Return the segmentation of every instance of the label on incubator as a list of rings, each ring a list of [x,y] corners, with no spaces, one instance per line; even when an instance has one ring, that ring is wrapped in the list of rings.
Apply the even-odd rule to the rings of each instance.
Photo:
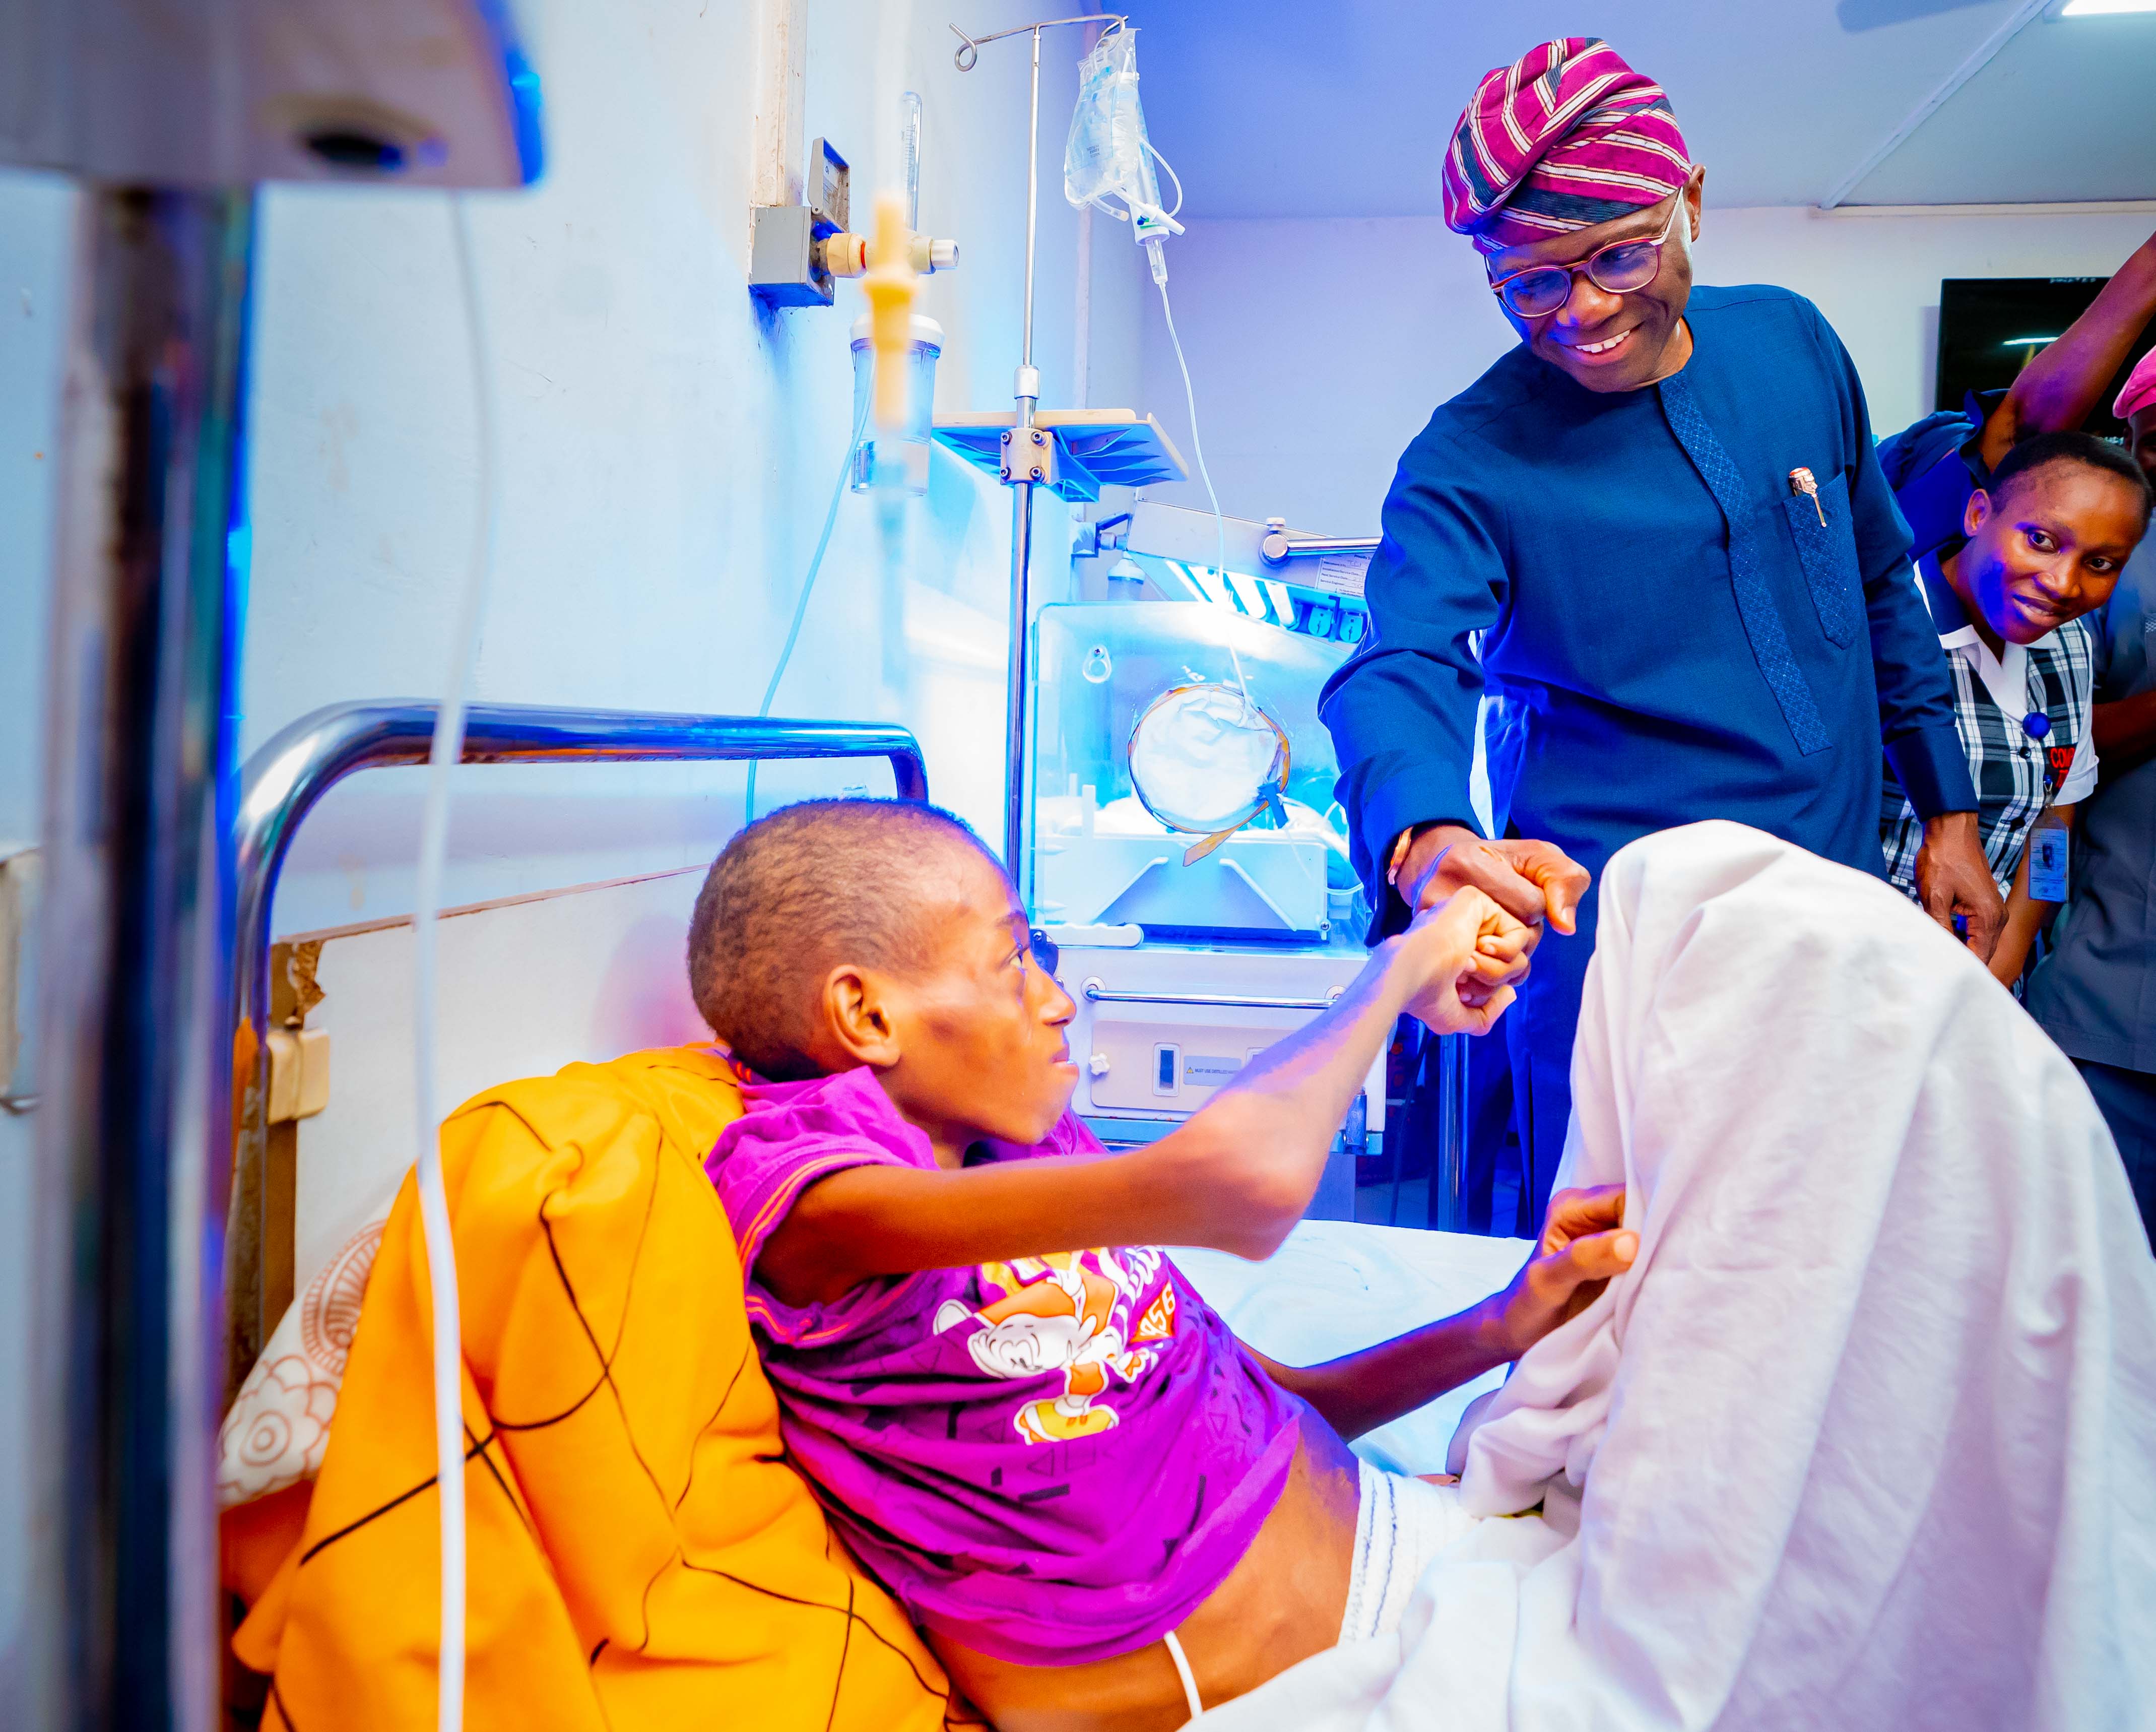
[[[1364,595],[1367,571],[1372,558],[1372,550],[1362,549],[1327,552],[1317,558],[1314,582],[1309,586],[1327,594],[1359,599]]]
[[[1187,1084],[1202,1087],[1219,1087],[1232,1080],[1243,1067],[1244,1061],[1233,1056],[1190,1055],[1184,1059],[1183,1074]]]
[[[2061,903],[2067,899],[2070,855],[2069,833],[2064,821],[2048,811],[2031,833],[2027,849],[2027,892],[2031,900]]]

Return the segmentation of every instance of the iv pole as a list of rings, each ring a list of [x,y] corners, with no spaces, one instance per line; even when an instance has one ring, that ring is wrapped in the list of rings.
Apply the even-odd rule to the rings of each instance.
[[[1020,466],[1014,457],[1021,445],[1031,444],[1040,393],[1040,374],[1033,361],[1041,33],[1046,28],[1098,23],[1127,28],[1125,14],[1093,13],[1033,23],[974,39],[952,25],[961,43],[953,62],[960,73],[973,69],[982,45],[1012,36],[1029,33],[1032,39],[1022,356],[1014,377],[1015,423],[1006,449],[1014,460],[1007,467],[1007,483],[1013,490],[1010,640],[1007,684],[1007,775],[1004,859],[1023,907],[1031,914],[1031,876],[1024,851],[1027,791],[1024,786],[1030,656],[1030,552],[1034,491],[1043,471],[1037,466]]]

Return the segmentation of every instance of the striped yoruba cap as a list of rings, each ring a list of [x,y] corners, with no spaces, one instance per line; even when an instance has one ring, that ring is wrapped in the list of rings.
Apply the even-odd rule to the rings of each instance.
[[[1517,60],[1483,76],[1454,130],[1442,172],[1445,222],[1487,254],[1621,217],[1662,200],[1685,185],[1692,165],[1666,94],[1599,39],[1570,38],[1541,44]]]

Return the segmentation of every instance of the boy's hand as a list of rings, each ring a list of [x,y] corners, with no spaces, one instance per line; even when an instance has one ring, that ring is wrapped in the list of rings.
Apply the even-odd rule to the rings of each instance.
[[[1609,1278],[1631,1266],[1638,1251],[1638,1234],[1620,1229],[1625,1195],[1623,1186],[1563,1191],[1553,1199],[1535,1253],[1509,1286],[1458,1313],[1319,1365],[1294,1369],[1258,1357],[1275,1381],[1310,1403],[1344,1438],[1352,1439],[1416,1409],[1519,1356],[1537,1340],[1592,1302]],[[1460,1472],[1467,1432],[1488,1404],[1486,1397],[1470,1406],[1449,1471]]]
[[[1638,1234],[1621,1226],[1626,1190],[1622,1185],[1558,1191],[1551,1199],[1537,1250],[1498,1299],[1500,1327],[1514,1358],[1592,1303],[1611,1277],[1629,1269],[1638,1252]]]
[[[1438,1034],[1486,1032],[1512,1000],[1514,983],[1526,975],[1537,929],[1514,918],[1483,892],[1467,887],[1417,915],[1400,940],[1404,953],[1423,982],[1404,1008]]]

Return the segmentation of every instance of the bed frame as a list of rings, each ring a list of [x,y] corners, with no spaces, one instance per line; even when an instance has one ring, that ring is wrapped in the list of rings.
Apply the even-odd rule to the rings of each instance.
[[[290,1013],[273,985],[270,925],[278,880],[295,833],[326,790],[361,769],[420,764],[429,758],[439,706],[432,701],[393,700],[330,706],[297,720],[258,750],[244,769],[235,826],[236,907],[233,951],[234,1154],[226,1235],[226,1403],[254,1364],[290,1290],[290,1264],[273,1251],[290,1233],[290,1185],[278,1185],[271,1171],[270,1035]],[[890,762],[898,798],[926,801],[928,784],[920,747],[910,731],[886,724],[476,704],[468,710],[463,763],[695,761],[882,758]]]

